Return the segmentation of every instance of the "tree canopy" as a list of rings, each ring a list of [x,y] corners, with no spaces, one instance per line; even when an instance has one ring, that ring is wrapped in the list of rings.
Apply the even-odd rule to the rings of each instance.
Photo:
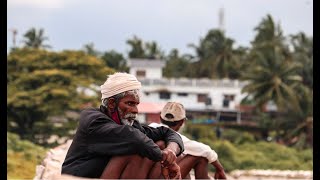
[[[69,110],[79,110],[83,104],[90,102],[94,104],[99,101],[99,97],[91,97],[80,91],[79,88],[80,87],[96,90],[92,88],[92,84],[102,84],[105,80],[108,74],[112,73],[113,70],[105,66],[101,60],[93,56],[86,55],[83,51],[73,51],[53,52],[37,49],[28,49],[24,48],[12,51],[8,56],[7,62],[8,66],[8,76],[7,74],[8,87],[7,106],[8,128],[14,132],[18,133],[22,138],[31,138],[37,134],[37,124],[43,122],[47,122],[48,126],[52,126],[52,123],[46,121],[49,116],[60,115]]]
[[[262,110],[270,102],[276,104],[278,115],[269,120],[271,126],[269,128],[277,131],[277,136],[286,137],[289,144],[299,133],[293,133],[288,131],[296,126],[301,127],[294,131],[304,130],[299,132],[307,135],[310,140],[311,132],[313,115],[312,100],[313,95],[312,88],[312,80],[310,80],[312,69],[312,41],[306,38],[303,34],[293,35],[291,41],[292,44],[288,44],[283,35],[280,25],[275,24],[271,16],[267,15],[255,29],[257,33],[252,43],[252,47],[248,56],[251,63],[249,68],[241,74],[241,78],[249,83],[241,91],[248,93],[253,99],[254,104]],[[260,114],[258,114],[258,119],[262,119]],[[293,51],[288,47],[293,46]],[[307,141],[305,141],[303,146],[305,146]]]

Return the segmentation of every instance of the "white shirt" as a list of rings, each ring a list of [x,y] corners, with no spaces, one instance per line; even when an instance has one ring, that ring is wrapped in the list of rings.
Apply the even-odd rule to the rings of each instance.
[[[181,137],[183,141],[185,150],[184,150],[183,154],[188,154],[190,155],[204,157],[208,159],[208,163],[211,163],[217,160],[218,158],[218,156],[216,152],[210,148],[211,147],[207,145],[193,140],[191,140],[185,136],[177,132]],[[151,127],[155,127],[153,128],[164,126],[170,128],[166,125],[161,123],[161,124],[156,123],[152,123],[148,125]]]

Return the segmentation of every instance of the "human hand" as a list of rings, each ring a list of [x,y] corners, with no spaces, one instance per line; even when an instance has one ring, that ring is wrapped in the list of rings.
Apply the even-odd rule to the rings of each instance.
[[[221,170],[216,170],[214,177],[214,179],[226,179],[225,171],[223,169]]]
[[[180,168],[176,163],[176,162],[173,163],[167,166],[161,166],[161,170],[162,174],[163,175],[165,179],[180,179],[178,180],[182,179],[181,176]]]
[[[163,150],[162,151],[162,157],[161,164],[165,167],[169,166],[170,165],[174,162],[176,161],[177,157],[176,158],[176,153],[172,150],[168,148],[167,148]]]

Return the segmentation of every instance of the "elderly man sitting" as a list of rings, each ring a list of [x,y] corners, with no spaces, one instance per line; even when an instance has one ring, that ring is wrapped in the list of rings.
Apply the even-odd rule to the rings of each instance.
[[[62,174],[67,174],[80,177],[114,179],[127,178],[133,179],[134,178],[144,179],[149,178],[153,179],[160,178],[181,179],[180,169],[176,162],[176,158],[183,152],[184,148],[181,137],[174,131],[166,127],[153,128],[139,123],[136,119],[138,111],[137,106],[140,102],[139,95],[139,91],[141,84],[135,76],[125,73],[116,73],[109,76],[105,83],[101,85],[102,101],[100,108],[89,108],[82,111],[80,115],[79,125],[71,145],[62,166]],[[163,150],[155,143],[158,141],[164,141],[166,146]]]

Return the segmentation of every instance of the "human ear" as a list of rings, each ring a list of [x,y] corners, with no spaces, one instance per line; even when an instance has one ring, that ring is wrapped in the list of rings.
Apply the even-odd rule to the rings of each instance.
[[[185,123],[185,119],[181,120],[183,121],[180,121],[179,125],[181,126]]]
[[[180,120],[182,121],[179,121],[177,125],[176,125],[178,128],[179,130],[182,125],[183,127],[184,121],[185,120]]]
[[[113,98],[109,98],[108,101],[107,105],[108,107],[111,111],[112,112],[113,112],[116,106],[115,99]]]

